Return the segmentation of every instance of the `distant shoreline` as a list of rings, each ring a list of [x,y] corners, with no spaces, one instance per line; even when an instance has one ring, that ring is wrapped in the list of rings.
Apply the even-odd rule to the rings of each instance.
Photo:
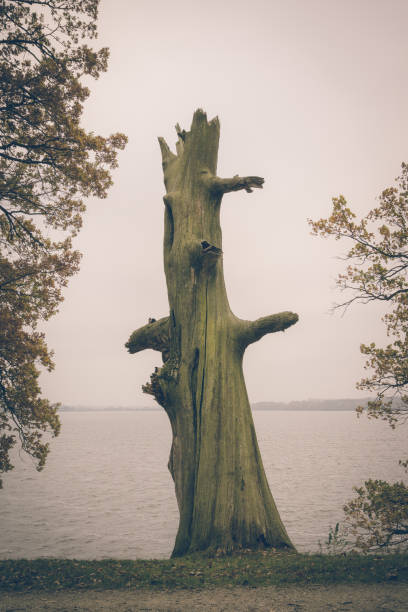
[[[294,401],[285,403],[283,402],[258,402],[251,404],[252,410],[257,411],[324,411],[328,412],[333,411],[355,411],[357,407],[361,405],[365,406],[370,398],[354,399],[328,399],[308,400]],[[61,412],[92,412],[125,411],[129,412],[148,411],[163,411],[159,406],[137,406],[133,407],[111,406],[76,406],[62,405],[59,410]]]

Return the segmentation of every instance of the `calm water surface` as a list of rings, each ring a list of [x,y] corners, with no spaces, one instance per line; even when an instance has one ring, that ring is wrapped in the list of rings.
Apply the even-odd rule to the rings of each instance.
[[[170,556],[178,524],[178,513],[172,481],[166,467],[171,443],[170,426],[166,415],[160,411],[65,412],[61,414],[63,427],[61,435],[53,441],[46,469],[41,473],[36,472],[29,457],[16,457],[16,468],[4,478],[4,488],[0,495],[0,558],[32,558],[44,556],[85,559],[118,558],[164,558]],[[254,411],[254,419],[265,468],[272,492],[287,530],[298,550],[317,550],[318,542],[326,540],[329,527],[342,517],[342,504],[353,495],[352,487],[369,478],[399,480],[404,476],[397,459],[406,456],[407,427],[392,431],[385,423],[356,418],[354,412],[270,412]]]

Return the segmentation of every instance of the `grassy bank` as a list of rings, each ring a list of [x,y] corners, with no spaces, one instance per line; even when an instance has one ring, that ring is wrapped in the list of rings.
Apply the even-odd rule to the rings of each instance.
[[[56,559],[12,560],[0,561],[0,589],[10,591],[35,590],[144,588],[187,588],[246,585],[252,587],[272,585],[303,584],[367,583],[390,581],[408,581],[408,554],[399,554],[379,556],[367,556],[351,555],[343,556],[305,555],[293,553],[259,552],[217,557],[207,557],[200,555],[193,555],[179,559],[163,560],[113,560],[89,561]]]

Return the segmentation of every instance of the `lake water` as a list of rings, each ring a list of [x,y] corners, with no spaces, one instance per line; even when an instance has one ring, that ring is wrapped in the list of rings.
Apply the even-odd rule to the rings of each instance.
[[[178,513],[172,481],[166,467],[171,443],[170,426],[166,415],[159,411],[107,411],[103,412],[62,412],[62,434],[53,441],[47,466],[42,473],[36,473],[30,458],[16,456],[16,468],[4,477],[4,488],[0,495],[0,558],[62,557],[83,559],[122,558],[164,558],[170,556],[178,524]],[[311,412],[254,411],[254,419],[267,477],[283,521],[295,545],[302,551],[314,551],[327,537],[329,527],[342,518],[342,504],[353,496],[352,487],[369,478],[400,480],[405,476],[397,460],[406,456],[407,427],[392,431],[385,423],[357,418],[354,412]]]

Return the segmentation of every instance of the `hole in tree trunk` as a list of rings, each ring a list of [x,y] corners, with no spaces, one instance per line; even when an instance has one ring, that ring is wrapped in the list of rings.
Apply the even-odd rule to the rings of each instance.
[[[166,210],[168,223],[169,233],[169,238],[168,236],[169,242],[169,248],[171,248],[173,244],[174,238],[174,222],[173,215],[171,207],[167,204],[166,205]]]

